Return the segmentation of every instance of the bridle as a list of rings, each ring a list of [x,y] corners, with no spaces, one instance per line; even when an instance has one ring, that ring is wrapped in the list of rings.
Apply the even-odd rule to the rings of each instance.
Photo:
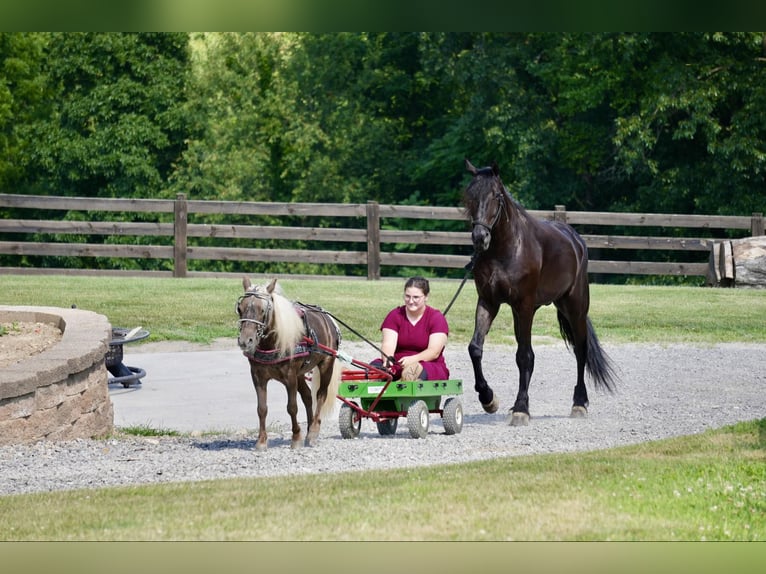
[[[492,221],[489,225],[481,221],[474,219],[471,220],[472,227],[481,226],[490,234],[497,223],[501,215],[506,212],[504,197],[505,189],[501,182],[500,184],[502,188],[494,192],[494,197],[497,201],[499,205]]]
[[[241,318],[237,321],[240,333],[244,323],[254,323],[256,326],[256,334],[259,340],[263,339],[266,332],[271,321],[272,307],[272,300],[269,294],[255,291],[248,291],[238,299],[234,309]],[[248,317],[244,317],[240,309],[241,302],[251,296],[264,302],[264,320],[260,321],[256,319]],[[251,300],[246,309],[247,311],[251,310],[253,306]]]

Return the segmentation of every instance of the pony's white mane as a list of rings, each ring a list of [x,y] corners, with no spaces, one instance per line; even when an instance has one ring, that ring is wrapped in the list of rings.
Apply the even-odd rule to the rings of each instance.
[[[276,336],[276,347],[280,353],[285,354],[292,353],[297,345],[305,334],[305,329],[303,321],[296,312],[293,303],[283,295],[281,287],[277,282],[271,295],[273,306],[273,311],[272,329]],[[266,286],[259,286],[258,289],[266,290]]]

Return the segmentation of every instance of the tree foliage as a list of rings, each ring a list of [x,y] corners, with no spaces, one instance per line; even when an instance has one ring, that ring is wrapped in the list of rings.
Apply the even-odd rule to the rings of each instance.
[[[192,35],[170,33],[4,34],[0,35],[0,186],[16,191],[108,196],[160,196],[183,192],[192,197],[292,201],[386,202],[452,205],[458,203],[463,180],[462,159],[468,155],[476,164],[497,161],[510,190],[532,208],[564,204],[570,208],[715,213],[746,213],[763,209],[766,126],[764,33],[213,33]]]
[[[193,199],[323,202],[378,202],[402,204],[458,205],[465,180],[463,157],[484,165],[497,161],[506,185],[527,207],[549,209],[560,203],[571,209],[744,215],[766,211],[766,35],[762,33],[416,33],[177,33],[0,34],[0,190],[13,192],[115,197],[171,197],[180,192]]]
[[[25,134],[27,146],[27,184],[31,190],[52,194],[115,197],[152,197],[164,187],[188,135],[188,122],[183,105],[186,99],[189,48],[187,34],[143,33],[57,33],[47,35],[42,63],[46,79],[46,91],[52,95],[40,117],[28,125]]]

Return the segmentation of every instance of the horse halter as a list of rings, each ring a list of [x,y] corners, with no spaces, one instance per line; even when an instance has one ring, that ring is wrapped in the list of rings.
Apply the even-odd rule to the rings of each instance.
[[[490,234],[497,223],[502,213],[505,212],[505,204],[503,200],[504,187],[493,192],[494,197],[498,202],[498,208],[491,223],[489,225],[481,221],[474,219],[471,220],[472,227],[479,226],[484,228]]]
[[[272,308],[272,301],[270,295],[266,293],[262,293],[255,291],[248,291],[238,299],[234,309],[240,317],[238,324],[240,332],[244,323],[254,323],[256,326],[256,334],[259,340],[263,338],[267,330],[271,320]],[[242,301],[251,297],[264,301],[265,308],[263,321],[248,317],[243,317],[240,308]],[[252,302],[249,302],[247,309],[252,309]]]

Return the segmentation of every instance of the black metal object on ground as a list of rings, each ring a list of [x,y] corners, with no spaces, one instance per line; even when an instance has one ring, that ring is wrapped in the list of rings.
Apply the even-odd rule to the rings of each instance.
[[[112,376],[108,381],[109,384],[122,384],[126,389],[133,384],[141,384],[141,379],[146,376],[146,372],[138,367],[126,366],[123,362],[123,345],[145,339],[150,335],[148,330],[137,327],[131,330],[124,328],[112,327],[112,339],[109,344],[109,348],[106,355],[106,363],[107,369]]]

